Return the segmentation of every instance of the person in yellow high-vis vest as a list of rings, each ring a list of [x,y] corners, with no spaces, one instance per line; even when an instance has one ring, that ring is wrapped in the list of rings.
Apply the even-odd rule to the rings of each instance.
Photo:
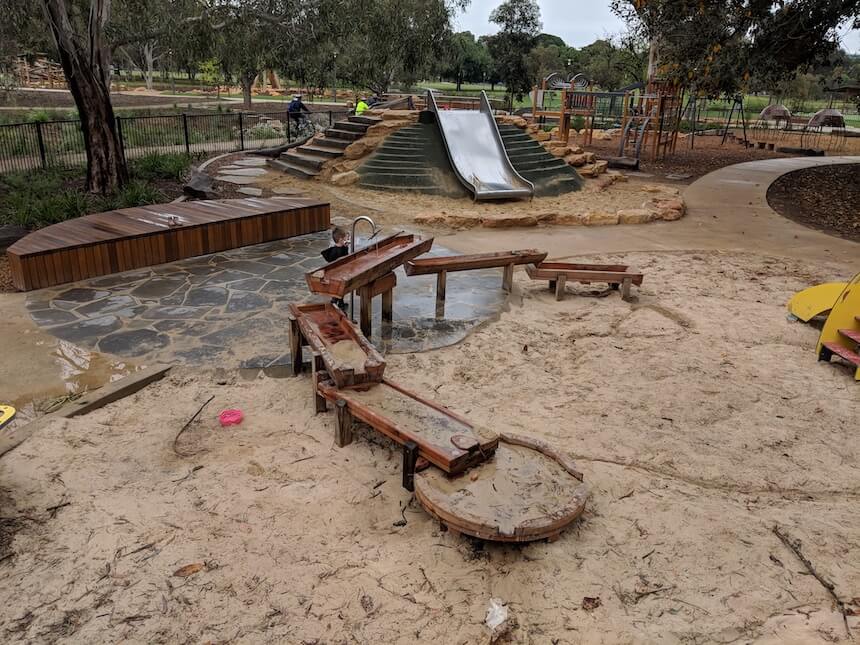
[[[362,96],[359,100],[356,106],[355,111],[355,115],[360,115],[364,112],[369,109],[369,107],[366,101],[366,97]]]

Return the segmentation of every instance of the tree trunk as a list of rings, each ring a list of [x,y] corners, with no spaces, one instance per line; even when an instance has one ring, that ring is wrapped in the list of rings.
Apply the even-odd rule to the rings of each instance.
[[[110,65],[109,50],[102,41],[103,30],[109,16],[110,0],[92,0],[91,4],[86,37],[76,34],[64,0],[41,0],[68,84],[78,110],[87,158],[87,190],[96,193],[105,194],[117,190],[127,179],[127,165],[117,131],[109,90]]]
[[[462,81],[462,74],[458,72],[456,83],[456,91],[459,92],[461,91]]]
[[[256,75],[253,71],[242,74],[240,81],[242,86],[243,100],[243,104],[244,108],[250,110],[252,103],[252,97],[251,92],[253,83]]]
[[[145,62],[144,74],[145,80],[145,85],[147,90],[153,90],[154,60],[153,44],[150,42],[146,42],[142,45]]]

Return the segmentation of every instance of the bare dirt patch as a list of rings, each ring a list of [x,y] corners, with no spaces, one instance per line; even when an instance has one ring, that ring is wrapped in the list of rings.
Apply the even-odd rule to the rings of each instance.
[[[802,169],[783,175],[768,188],[767,199],[770,206],[783,216],[806,226],[853,241],[860,241],[860,164],[845,164]]]
[[[609,255],[589,259],[633,264],[647,276],[635,302],[627,303],[595,286],[569,286],[573,293],[558,303],[544,285],[516,273],[517,296],[510,311],[454,347],[428,353],[388,356],[387,376],[434,398],[484,426],[538,437],[571,452],[593,491],[585,515],[556,542],[516,546],[483,545],[443,532],[400,486],[400,453],[366,430],[344,450],[333,446],[334,413],[314,415],[308,377],[282,380],[180,370],[133,396],[81,418],[55,421],[0,461],[0,485],[10,491],[9,515],[38,517],[39,523],[23,521],[10,545],[16,556],[0,562],[7,584],[0,589],[0,630],[8,640],[341,643],[487,642],[483,623],[490,598],[502,598],[513,616],[509,643],[673,642],[819,643],[846,640],[845,624],[825,589],[773,532],[773,526],[802,543],[804,553],[850,608],[860,586],[859,450],[856,435],[856,385],[847,369],[815,361],[816,329],[787,321],[784,303],[798,288],[847,276],[839,267],[737,253],[694,252]],[[221,429],[216,413],[231,406],[245,411],[243,425]],[[175,435],[212,394],[210,404],[174,445]],[[860,628],[857,617],[848,616],[851,632]]]
[[[643,150],[640,171],[644,173],[653,174],[656,178],[665,179],[667,175],[690,175],[683,179],[671,180],[680,184],[688,184],[715,170],[742,162],[793,156],[766,150],[749,149],[727,140],[725,145],[721,145],[722,136],[696,136],[694,148],[690,149],[690,138],[683,138],[678,140],[675,154],[663,159],[652,161],[649,152]],[[591,145],[587,146],[588,150],[598,153],[598,157],[603,158],[618,156],[619,136],[610,141],[600,141],[595,139]]]
[[[0,106],[5,107],[40,108],[75,108],[75,102],[70,92],[57,91],[13,90],[5,92],[0,92]],[[184,104],[211,101],[212,99],[189,97],[178,98],[165,96],[157,94],[123,94],[113,93],[111,99],[113,106],[119,108],[128,107],[149,106],[163,104],[167,106],[179,103]]]

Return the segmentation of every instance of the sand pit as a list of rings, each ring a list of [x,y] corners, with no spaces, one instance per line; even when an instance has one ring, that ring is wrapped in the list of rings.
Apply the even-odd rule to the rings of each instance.
[[[807,284],[846,278],[840,267],[740,254],[698,252],[609,255],[582,260],[632,264],[647,274],[637,301],[626,303],[596,286],[569,286],[572,295],[561,301],[517,271],[512,309],[456,346],[428,353],[389,356],[386,375],[486,427],[503,427],[545,440],[572,453],[593,491],[583,516],[554,543],[482,546],[441,530],[400,485],[400,453],[375,433],[364,432],[343,450],[333,447],[335,414],[314,415],[308,378],[242,381],[237,375],[176,370],[160,383],[85,417],[54,422],[0,461],[0,570],[6,582],[0,591],[0,630],[5,640],[88,642],[484,643],[487,637],[483,623],[490,597],[508,602],[513,624],[503,643],[835,643],[860,630],[857,617],[838,614],[828,593],[772,531],[774,526],[801,542],[803,552],[852,612],[860,601],[858,390],[848,370],[814,361],[815,328],[786,321],[785,300]],[[227,407],[240,407],[246,415],[243,425],[221,429],[215,416]],[[176,434],[210,395],[216,397],[177,442]]]

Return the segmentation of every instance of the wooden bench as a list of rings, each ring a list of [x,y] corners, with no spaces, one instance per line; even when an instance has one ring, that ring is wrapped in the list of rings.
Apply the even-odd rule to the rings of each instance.
[[[504,251],[467,255],[418,258],[407,262],[404,267],[407,276],[437,274],[436,299],[436,318],[444,317],[446,294],[447,273],[500,267],[504,267],[502,283],[502,288],[506,291],[511,292],[514,266],[524,264],[540,264],[546,257],[547,253],[532,249],[526,250]]]
[[[93,214],[58,223],[33,232],[12,245],[7,252],[14,285],[19,290],[26,291],[140,268],[250,245],[326,230],[330,224],[330,204],[304,198],[275,197],[174,203],[138,207]]]
[[[596,283],[606,283],[616,289],[620,287],[622,299],[626,301],[630,300],[630,289],[631,285],[641,286],[644,275],[625,265],[584,264],[579,263],[543,262],[539,264],[531,264],[526,267],[527,274],[533,280],[548,280],[550,290],[555,290],[556,300],[561,300],[565,292],[566,281],[579,282],[585,284]]]

